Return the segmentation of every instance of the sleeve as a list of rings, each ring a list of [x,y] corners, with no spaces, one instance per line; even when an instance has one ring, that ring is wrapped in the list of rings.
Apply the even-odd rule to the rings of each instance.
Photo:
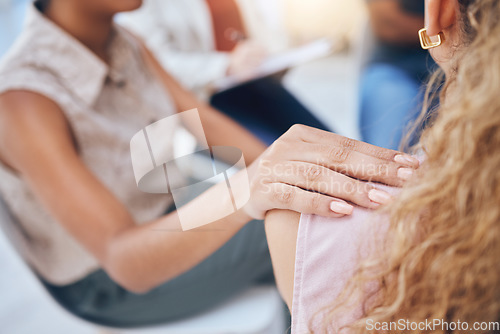
[[[356,208],[352,216],[341,218],[333,219],[312,215],[302,215],[300,220],[296,248],[296,252],[292,309],[292,334],[300,334],[314,332],[323,332],[325,309],[337,303],[337,298],[342,292],[354,272],[359,261],[359,248],[361,240],[367,235],[363,231],[371,215],[367,210]],[[334,321],[335,333],[342,326],[353,322],[360,316],[360,307],[355,305],[349,305],[340,317]]]
[[[341,302],[343,310],[332,319],[332,323],[328,324],[334,333],[343,332],[339,329],[358,320],[362,315],[362,301],[349,299],[338,299],[357,269],[360,262],[374,252],[378,250],[386,235],[389,225],[388,217],[375,211],[359,207],[355,207],[352,215],[341,218],[328,218],[312,215],[301,215],[297,237],[294,276],[294,286],[292,306],[292,334],[300,334],[314,332],[320,333],[324,332],[325,318],[326,313]],[[376,282],[368,282],[363,293],[369,295],[378,289]],[[398,195],[399,189],[378,185],[378,187],[394,195]]]
[[[67,93],[56,77],[56,76],[47,71],[37,70],[25,67],[17,67],[0,73],[0,94],[10,91],[17,90],[21,90],[28,91],[42,95],[59,105],[63,110],[72,104],[71,96]]]

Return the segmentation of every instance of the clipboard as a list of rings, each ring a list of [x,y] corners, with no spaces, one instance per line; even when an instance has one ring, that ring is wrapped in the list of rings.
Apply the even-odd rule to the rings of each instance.
[[[324,38],[326,39],[320,39],[284,52],[271,56],[262,63],[250,77],[243,80],[235,76],[228,76],[215,81],[211,84],[216,93],[224,91],[245,83],[251,81],[269,76],[286,70],[293,67],[321,58],[325,57],[333,53],[337,45],[333,40]]]

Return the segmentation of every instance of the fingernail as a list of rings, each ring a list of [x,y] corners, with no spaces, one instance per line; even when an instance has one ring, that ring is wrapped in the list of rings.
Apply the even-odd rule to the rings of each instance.
[[[397,172],[397,176],[401,179],[407,181],[405,180],[409,180],[412,176],[414,172],[412,169],[408,168],[399,168]]]
[[[394,157],[394,161],[401,164],[413,166],[416,165],[420,164],[419,163],[418,159],[415,158],[407,155],[397,155]]]
[[[352,214],[354,206],[353,208],[353,206],[346,203],[334,201],[332,203],[331,201],[330,207],[331,211],[335,212],[335,213],[348,215]]]
[[[371,201],[382,204],[385,204],[391,201],[392,197],[387,192],[376,189],[373,189],[369,191],[368,196]]]

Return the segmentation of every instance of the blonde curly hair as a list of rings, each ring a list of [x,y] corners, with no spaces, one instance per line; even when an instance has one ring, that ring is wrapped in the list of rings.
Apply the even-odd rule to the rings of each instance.
[[[458,0],[461,10],[461,28],[463,44],[455,51],[453,73],[447,77],[441,95],[441,105],[430,126],[425,130],[417,147],[425,151],[426,158],[415,179],[404,188],[401,194],[388,209],[390,214],[390,226],[386,238],[371,258],[363,262],[352,280],[334,307],[323,310],[324,332],[335,332],[334,321],[347,305],[339,300],[359,301],[364,306],[362,319],[348,326],[352,332],[368,333],[366,322],[396,322],[402,319],[418,322],[440,318],[448,322],[497,322],[500,318],[500,242],[500,0]],[[368,283],[377,283],[377,292],[367,297],[364,292]],[[433,333],[458,333],[462,331],[438,328]],[[431,331],[407,329],[405,333],[425,333]],[[473,331],[479,333],[494,332],[490,329]],[[437,73],[434,78],[437,82],[441,74]]]

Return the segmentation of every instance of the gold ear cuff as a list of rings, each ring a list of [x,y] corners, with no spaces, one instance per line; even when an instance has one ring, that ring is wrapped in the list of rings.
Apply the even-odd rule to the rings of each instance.
[[[441,46],[444,41],[444,35],[441,31],[437,36],[438,40],[435,42],[433,42],[427,33],[427,29],[423,28],[418,32],[420,40],[421,46],[424,50],[435,48]]]

